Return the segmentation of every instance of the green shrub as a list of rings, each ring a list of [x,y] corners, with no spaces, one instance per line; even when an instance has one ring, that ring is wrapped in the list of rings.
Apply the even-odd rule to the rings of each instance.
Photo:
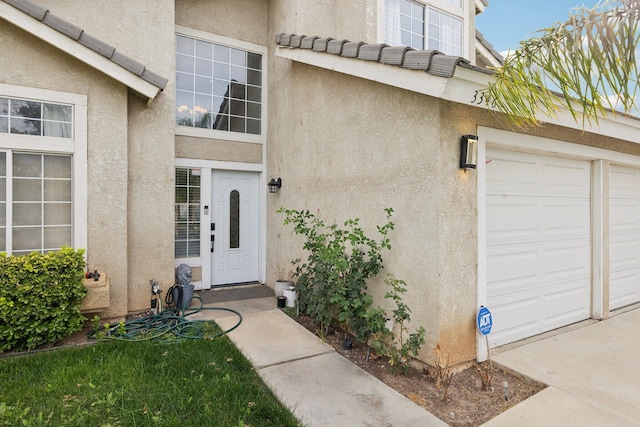
[[[410,359],[417,356],[425,340],[425,329],[422,325],[413,333],[409,334],[408,324],[411,319],[411,311],[406,303],[403,302],[402,295],[407,292],[406,282],[389,274],[385,282],[392,289],[385,294],[385,299],[390,299],[394,302],[396,307],[392,312],[392,318],[397,334],[395,337],[393,332],[385,328],[379,330],[371,341],[371,345],[378,353],[390,357],[389,361],[392,373],[408,373]]]
[[[384,322],[381,311],[372,308],[373,299],[367,291],[367,281],[377,275],[383,267],[382,251],[391,249],[388,233],[395,228],[391,218],[394,209],[386,208],[386,222],[382,225],[377,226],[378,238],[369,237],[360,226],[358,218],[346,220],[342,227],[335,224],[326,226],[323,220],[307,211],[287,210],[281,209],[277,212],[285,214],[284,225],[292,225],[295,233],[305,237],[304,247],[309,253],[308,259],[304,262],[295,259],[296,271],[294,276],[297,280],[296,288],[299,292],[300,304],[304,311],[320,326],[321,334],[325,332],[332,322],[342,325],[353,334],[358,342],[366,343]]]
[[[85,264],[83,256],[84,250],[75,250],[65,246],[60,251],[41,254],[35,252],[25,256],[9,256],[0,252],[0,352],[11,350],[23,351],[45,344],[52,343],[81,329],[85,319],[80,312],[81,302],[87,291],[83,283]]]

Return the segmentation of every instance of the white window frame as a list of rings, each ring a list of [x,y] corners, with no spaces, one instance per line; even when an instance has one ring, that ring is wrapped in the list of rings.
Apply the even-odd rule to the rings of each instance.
[[[428,49],[429,31],[429,11],[432,10],[449,15],[460,20],[462,25],[461,28],[461,50],[459,56],[466,57],[468,42],[468,32],[466,29],[469,24],[466,13],[468,5],[466,0],[462,0],[461,7],[455,6],[446,0],[407,0],[421,5],[425,8],[424,21],[424,49]],[[386,17],[385,8],[385,0],[378,0],[378,43],[385,43],[385,21]]]
[[[198,170],[200,174],[200,183],[199,190],[200,188],[199,200],[198,204],[200,217],[198,223],[200,226],[202,223],[202,215],[203,211],[202,206],[202,168],[193,167],[175,166],[174,171],[177,169],[184,169],[190,171]],[[174,250],[174,259],[180,260],[180,263],[185,263],[189,260],[200,260],[202,257],[202,244],[201,240],[203,233],[201,229],[198,237],[199,247],[199,252],[200,252],[197,256],[183,257],[175,257],[175,247]],[[189,238],[188,227],[187,230],[187,237],[186,241],[187,245],[192,240]],[[178,186],[176,178],[176,182],[173,187],[177,190]],[[177,243],[174,235],[174,245]],[[187,186],[187,195],[188,193],[188,188],[193,186]],[[187,202],[186,205],[191,205],[192,203]],[[188,220],[187,224],[189,225],[192,223]],[[186,251],[189,252],[188,246]],[[178,205],[175,202],[174,205]]]
[[[176,35],[181,35],[231,47],[262,55],[262,82],[261,121],[261,135],[248,134],[223,130],[194,128],[175,125],[175,134],[178,135],[203,138],[226,140],[260,144],[264,144],[266,140],[267,124],[267,105],[268,101],[267,86],[267,48],[263,46],[226,37],[207,32],[178,25],[176,25],[175,30]]]
[[[69,104],[73,106],[73,138],[66,138],[0,133],[0,151],[16,151],[28,153],[49,154],[66,154],[72,156],[72,246],[77,249],[85,249],[85,260],[87,255],[87,116],[87,97],[83,95],[12,85],[0,84],[0,97],[7,97],[49,103]],[[12,235],[9,231],[13,220],[10,209],[6,217],[7,229],[7,247],[12,247]],[[12,200],[12,188],[7,183],[7,200]]]

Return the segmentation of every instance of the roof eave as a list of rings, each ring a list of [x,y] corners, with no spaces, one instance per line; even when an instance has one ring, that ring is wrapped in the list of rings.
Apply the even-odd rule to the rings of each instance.
[[[414,70],[381,64],[377,67],[373,67],[374,62],[362,61],[337,55],[320,53],[307,49],[298,49],[279,46],[276,50],[276,56],[298,62],[373,81],[440,98],[444,95],[448,78],[434,76],[424,72],[418,73]]]
[[[4,2],[0,0],[0,18],[12,24],[33,35],[92,67],[120,82],[142,97],[150,104],[161,91],[161,89],[130,72],[96,52],[80,44],[63,34]]]
[[[426,73],[371,61],[364,61],[305,49],[277,46],[275,54],[279,57],[306,64],[381,83],[445,100],[484,109],[489,109],[484,94],[489,84],[493,79],[494,72],[462,63],[456,66],[454,76],[450,78],[435,76]],[[614,115],[600,119],[598,126],[589,126],[583,129],[581,125],[575,121],[567,109],[558,101],[560,111],[557,117],[549,117],[542,114],[537,114],[539,120],[550,124],[639,143],[640,120],[622,115]],[[580,113],[579,106],[574,107]]]

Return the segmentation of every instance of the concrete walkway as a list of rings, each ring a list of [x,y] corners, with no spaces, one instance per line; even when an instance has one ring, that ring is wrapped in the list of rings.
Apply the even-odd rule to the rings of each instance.
[[[228,335],[231,340],[253,364],[259,374],[281,400],[307,427],[324,426],[395,426],[399,427],[422,426],[447,426],[444,422],[341,356],[329,345],[323,342],[276,307],[275,297],[214,304],[207,304],[207,307],[221,306],[239,311],[243,316],[242,324]],[[236,322],[237,316],[225,311],[207,311],[192,315],[191,319],[202,318],[214,319],[223,329],[232,327]]]
[[[538,426],[640,426],[640,309],[636,308],[603,321],[559,333],[506,350],[498,350],[493,357],[493,361],[548,385],[550,387],[486,423],[484,427]]]
[[[640,427],[640,306],[605,321],[578,325],[491,352],[495,363],[548,385],[546,389],[489,421],[482,427],[575,426],[586,427],[593,426]],[[274,392],[306,426],[447,426],[445,423],[342,357],[332,348],[275,307],[275,297],[207,304],[235,309],[244,315],[241,326],[229,334],[230,338],[254,365],[257,371]],[[237,317],[229,312],[207,311],[197,315],[215,319],[222,328],[229,328],[235,324]]]

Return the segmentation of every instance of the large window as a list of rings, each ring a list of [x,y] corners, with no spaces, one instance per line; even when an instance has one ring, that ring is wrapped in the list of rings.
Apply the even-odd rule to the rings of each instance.
[[[26,254],[33,251],[42,252],[57,250],[64,246],[73,245],[72,224],[72,158],[68,155],[52,155],[6,151],[1,153],[0,180],[2,201],[0,208],[4,211],[0,216],[0,226],[2,226],[3,236],[0,240],[0,251],[9,251],[14,255]],[[7,239],[7,226],[10,231],[10,239]],[[7,225],[6,216],[13,219]],[[11,247],[7,249],[7,240],[11,241]],[[7,216],[7,206],[10,210]],[[9,192],[12,196],[8,197]]]
[[[463,21],[460,17],[462,13],[462,5],[461,0],[438,0],[442,7],[459,12],[457,14],[451,13],[416,1],[402,0],[385,0],[385,43],[392,45],[403,45],[410,46],[416,49],[430,49],[437,50],[449,55],[462,56],[463,38]]]
[[[87,105],[85,96],[10,85],[0,84],[0,251],[13,255],[23,255],[32,252],[45,252],[58,250],[64,246],[86,248],[87,221],[86,182],[87,165],[86,132]]]
[[[200,256],[200,203],[201,181],[201,170],[196,168],[175,168],[175,258],[191,258]]]
[[[183,35],[177,35],[176,44],[176,124],[182,126],[260,135],[261,131],[262,112],[262,54],[256,53]]]

